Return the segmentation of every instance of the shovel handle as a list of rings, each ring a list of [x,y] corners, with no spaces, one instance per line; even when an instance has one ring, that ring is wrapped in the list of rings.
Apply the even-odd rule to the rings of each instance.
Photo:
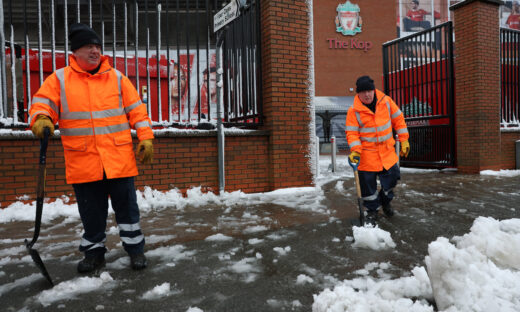
[[[48,145],[48,141],[50,134],[50,129],[47,127],[45,127],[44,130],[44,135],[42,139],[40,141],[40,150],[39,163],[41,164],[45,164],[46,162],[46,153]]]
[[[43,206],[45,191],[46,162],[46,154],[48,145],[48,141],[50,134],[50,130],[47,126],[44,130],[44,135],[40,142],[39,168],[38,173],[38,182],[36,191],[37,195],[36,202],[36,206],[35,229],[33,238],[30,243],[26,244],[29,249],[34,245],[37,240],[39,236]]]
[[[361,198],[361,192],[359,178],[358,172],[358,168],[360,160],[360,158],[359,156],[355,156],[354,159],[358,160],[357,161],[356,163],[352,162],[350,158],[351,157],[348,157],[348,161],[354,172],[355,179],[356,185],[356,189],[358,198]]]

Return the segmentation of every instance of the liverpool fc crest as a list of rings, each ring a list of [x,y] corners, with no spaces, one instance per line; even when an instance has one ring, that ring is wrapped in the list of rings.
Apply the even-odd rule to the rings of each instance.
[[[337,14],[335,20],[336,27],[336,31],[341,33],[344,35],[354,35],[361,32],[362,22],[361,16],[359,15],[360,9],[358,5],[354,4],[347,0],[345,3],[338,5],[336,10]]]

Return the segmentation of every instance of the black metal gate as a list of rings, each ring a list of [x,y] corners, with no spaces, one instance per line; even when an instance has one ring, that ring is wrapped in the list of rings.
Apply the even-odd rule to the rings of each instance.
[[[410,144],[411,150],[409,156],[401,159],[401,164],[410,167],[443,168],[455,166],[455,137],[453,51],[453,30],[451,21],[424,31],[388,42],[383,45],[383,65],[385,93],[393,99],[403,112],[410,135]]]
[[[256,126],[262,123],[261,97],[262,91],[261,85],[260,48],[260,4],[260,0],[242,1],[246,4],[240,8],[240,13],[239,17],[232,21],[224,30],[224,38],[222,46],[223,56],[222,55],[223,81],[223,98],[224,118],[227,125],[233,126]]]

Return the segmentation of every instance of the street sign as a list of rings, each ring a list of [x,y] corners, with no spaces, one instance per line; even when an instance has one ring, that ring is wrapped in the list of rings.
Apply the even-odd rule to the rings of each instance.
[[[223,27],[233,20],[237,18],[240,14],[239,5],[238,0],[233,0],[221,10],[214,15],[214,32],[216,32]]]

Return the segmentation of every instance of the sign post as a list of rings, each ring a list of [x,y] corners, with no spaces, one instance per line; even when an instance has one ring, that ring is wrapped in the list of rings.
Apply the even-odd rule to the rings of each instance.
[[[214,15],[214,32],[216,32],[223,27],[235,19],[240,15],[240,11],[239,9],[240,7],[239,0],[231,0],[231,2],[218,12]]]

